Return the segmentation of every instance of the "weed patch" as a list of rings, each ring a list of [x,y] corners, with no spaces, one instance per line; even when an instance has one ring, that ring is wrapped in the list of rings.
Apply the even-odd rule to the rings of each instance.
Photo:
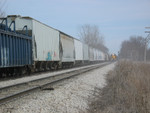
[[[116,66],[114,70],[109,72],[107,75],[107,84],[103,89],[99,90],[95,89],[95,92],[99,94],[94,95],[92,100],[89,105],[90,106],[89,111],[89,112],[94,113],[150,113],[150,64],[138,63],[126,61],[119,61]]]

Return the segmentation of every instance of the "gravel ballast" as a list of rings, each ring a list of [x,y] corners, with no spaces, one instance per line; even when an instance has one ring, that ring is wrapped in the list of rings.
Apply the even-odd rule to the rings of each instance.
[[[56,75],[68,72],[74,71],[79,69],[83,69],[89,67],[98,65],[100,64],[93,64],[95,65],[91,65],[79,67],[75,67],[70,69],[66,69],[57,71],[45,73],[31,76],[21,77],[23,78],[18,78],[13,80],[1,81],[0,84],[0,88],[1,88],[13,85],[18,84],[23,82],[27,82],[39,79],[46,77],[56,76]],[[101,65],[105,64],[107,63],[101,63]]]
[[[89,99],[91,98],[94,92],[94,88],[103,88],[106,83],[105,76],[108,72],[109,71],[113,69],[115,65],[115,63],[108,65],[103,67],[103,68],[96,69],[92,71],[82,74],[81,76],[77,76],[73,78],[63,82],[55,86],[54,85],[54,90],[45,90],[33,93],[20,99],[16,99],[16,100],[0,106],[0,113],[80,113],[87,112]]]

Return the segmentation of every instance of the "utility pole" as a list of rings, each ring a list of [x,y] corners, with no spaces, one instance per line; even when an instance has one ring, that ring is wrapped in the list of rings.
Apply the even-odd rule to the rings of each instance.
[[[145,45],[144,58],[144,62],[146,62],[147,50],[148,45],[150,40],[150,31],[145,31],[145,33],[149,33],[145,39]],[[150,29],[150,27],[145,27],[146,29]]]

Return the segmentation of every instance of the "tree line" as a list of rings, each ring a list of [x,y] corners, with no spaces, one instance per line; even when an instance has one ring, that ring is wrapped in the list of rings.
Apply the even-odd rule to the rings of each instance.
[[[87,24],[82,26],[81,26],[79,30],[79,36],[81,41],[86,44],[90,46],[91,47],[95,48],[104,52],[104,53],[108,53],[109,50],[108,49],[104,44],[104,38],[102,34],[101,34],[98,26],[94,25],[91,25]]]
[[[148,48],[147,43],[145,38],[141,36],[131,36],[129,40],[126,40],[122,42],[120,51],[119,56],[120,58],[132,60],[137,61],[144,61],[144,56],[145,58],[144,54],[145,56],[145,50],[147,54],[146,55],[146,60],[150,60],[150,48]]]

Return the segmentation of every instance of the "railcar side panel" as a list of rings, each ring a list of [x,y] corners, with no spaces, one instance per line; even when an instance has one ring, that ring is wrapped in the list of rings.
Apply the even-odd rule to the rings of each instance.
[[[94,61],[94,53],[93,48],[89,47],[89,61]]]
[[[102,59],[103,62],[105,59],[105,55],[102,51],[101,53]]]
[[[83,45],[79,40],[75,39],[74,38],[75,51],[75,60],[78,61],[83,61]]]
[[[84,61],[88,61],[89,59],[89,55],[88,46],[85,44],[83,44],[83,59]]]
[[[47,26],[35,20],[31,20],[33,21],[33,30],[32,35],[35,40],[35,61],[58,61],[60,60],[59,55],[59,33],[58,31]]]
[[[98,60],[97,59],[97,51],[94,47],[93,49],[94,57],[94,61]]]
[[[33,58],[34,62],[43,61],[58,61],[60,60],[59,55],[59,32],[56,30],[40,22],[29,17],[12,16],[11,18],[11,16],[7,18],[10,20],[15,20],[16,26],[16,31],[22,33],[22,28],[26,25],[27,25],[28,33],[33,38],[32,42],[33,48]],[[25,34],[25,31],[24,32]]]
[[[7,31],[0,30],[0,66],[1,68],[10,67],[16,67],[30,65],[32,64],[32,38],[30,37],[26,37],[28,36],[21,35]]]
[[[99,51],[98,52],[98,60],[101,61],[102,60],[102,56],[101,53],[103,52]]]
[[[74,52],[75,52],[74,47],[74,42],[73,38],[70,37],[62,33],[60,33],[61,42],[62,48],[62,62],[74,62],[75,61],[75,57]]]

